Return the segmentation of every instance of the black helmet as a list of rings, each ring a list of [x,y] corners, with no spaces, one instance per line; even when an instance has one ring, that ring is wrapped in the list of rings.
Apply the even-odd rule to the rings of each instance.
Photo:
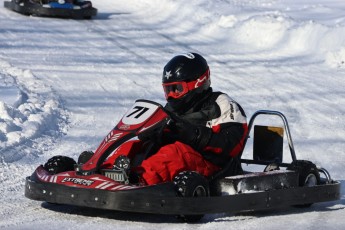
[[[184,112],[191,108],[197,102],[201,99],[203,95],[210,87],[210,72],[209,67],[205,59],[201,55],[194,53],[188,53],[176,56],[169,61],[164,68],[163,72],[162,81],[163,86],[166,98],[169,106],[175,111],[179,113]]]

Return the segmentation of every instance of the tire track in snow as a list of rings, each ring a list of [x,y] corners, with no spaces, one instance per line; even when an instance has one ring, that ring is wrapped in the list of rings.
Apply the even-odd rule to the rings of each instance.
[[[135,62],[138,68],[143,68],[149,72],[159,68],[159,72],[155,71],[154,74],[160,73],[167,61],[182,50],[182,52],[193,52],[204,53],[192,46],[204,46],[213,45],[206,42],[201,42],[196,41],[191,43],[184,43],[183,40],[178,40],[178,38],[165,33],[166,28],[159,25],[149,26],[144,23],[126,17],[123,19],[119,20],[119,24],[112,24],[110,25],[101,21],[84,21],[78,22],[85,26],[88,30],[97,35],[106,41],[112,44],[125,52],[125,56],[133,55],[123,59]],[[223,72],[233,72],[233,66],[228,63],[230,62],[222,61],[223,54],[214,54],[213,52],[204,54],[210,66],[212,71],[217,68],[218,69],[217,65],[222,65],[221,68]],[[217,75],[214,75],[221,84],[216,85],[226,92],[236,89],[239,91],[245,91],[246,88],[243,86],[241,82],[231,81],[226,77],[221,76]],[[120,25],[122,20],[126,21],[126,28],[124,28]],[[158,67],[156,69],[147,69],[147,65]],[[224,82],[231,88],[224,90]],[[150,93],[144,86],[145,94],[150,95]],[[166,55],[165,60],[161,59]],[[92,45],[92,41],[88,42],[93,46]],[[133,84],[137,84],[134,80]],[[152,29],[153,27],[157,29]]]
[[[102,39],[109,42],[125,52],[131,56],[133,57],[128,59],[130,60],[134,58],[136,59],[145,61],[150,63],[151,61],[144,56],[130,48],[133,47],[139,47],[134,43],[133,39],[128,39],[124,36],[123,36],[121,32],[121,28],[115,28],[114,32],[113,30],[112,32],[113,27],[105,26],[102,22],[94,21],[92,22],[87,21],[83,22],[79,22],[82,24],[87,27],[88,31],[98,35],[99,36],[101,35]]]

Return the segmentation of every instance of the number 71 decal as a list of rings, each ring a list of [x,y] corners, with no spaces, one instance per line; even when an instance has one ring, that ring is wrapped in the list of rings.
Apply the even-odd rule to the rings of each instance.
[[[140,117],[142,115],[147,111],[149,110],[149,108],[140,106],[136,106],[132,109],[134,109],[134,111],[125,117],[130,117],[136,114],[136,116],[134,118],[136,119]]]
[[[154,104],[142,101],[138,101],[129,109],[122,119],[122,122],[127,125],[137,125],[142,123],[146,121],[151,115],[155,113],[158,108],[158,106]]]

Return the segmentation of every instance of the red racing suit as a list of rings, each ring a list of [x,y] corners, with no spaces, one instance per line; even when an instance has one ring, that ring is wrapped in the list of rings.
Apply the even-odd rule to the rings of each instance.
[[[174,135],[174,129],[170,130],[168,129],[162,145],[154,154],[143,161],[139,167],[141,172],[141,177],[146,184],[150,185],[173,180],[174,176],[183,171],[196,171],[207,177],[218,171],[228,163],[233,158],[239,157],[242,152],[247,134],[247,125],[246,116],[240,105],[226,94],[210,90],[205,97],[201,100],[187,112],[179,116],[189,124],[189,127],[183,131],[184,138]],[[116,152],[126,153],[126,149],[130,149],[132,153],[136,151],[132,151],[134,146],[141,145],[137,141],[125,143]],[[174,112],[168,105],[166,109]],[[133,157],[128,152],[129,158]]]

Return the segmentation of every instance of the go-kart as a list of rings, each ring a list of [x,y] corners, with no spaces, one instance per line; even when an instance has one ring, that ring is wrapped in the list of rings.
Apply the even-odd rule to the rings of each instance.
[[[131,175],[128,169],[131,162],[122,159],[110,166],[104,163],[119,147],[131,139],[150,133],[161,132],[162,128],[174,119],[174,115],[167,111],[159,104],[146,100],[137,100],[120,121],[109,133],[104,139],[95,152],[86,151],[80,154],[77,163],[72,158],[65,156],[56,156],[50,159],[43,165],[38,166],[31,176],[26,177],[25,197],[35,200],[53,203],[122,211],[174,215],[188,222],[198,221],[204,214],[262,210],[293,205],[307,207],[314,203],[331,201],[340,199],[340,182],[333,180],[326,169],[318,167],[312,162],[304,160],[298,160],[296,156],[287,120],[282,113],[275,111],[260,110],[253,114],[248,124],[248,139],[256,117],[264,115],[280,117],[285,127],[276,127],[256,125],[254,129],[253,154],[252,159],[240,159],[234,158],[220,171],[208,178],[192,171],[181,172],[172,182],[168,182],[147,186],[130,180]],[[235,160],[242,165],[264,167],[261,171],[241,170],[241,173],[234,174],[232,168]],[[285,130],[292,161],[288,163],[283,163],[283,140]]]
[[[80,19],[91,19],[92,17],[97,15],[97,9],[93,7],[91,1],[77,0],[17,0],[13,0],[4,2],[4,7],[21,14],[28,15],[42,16],[49,17],[67,18]]]

